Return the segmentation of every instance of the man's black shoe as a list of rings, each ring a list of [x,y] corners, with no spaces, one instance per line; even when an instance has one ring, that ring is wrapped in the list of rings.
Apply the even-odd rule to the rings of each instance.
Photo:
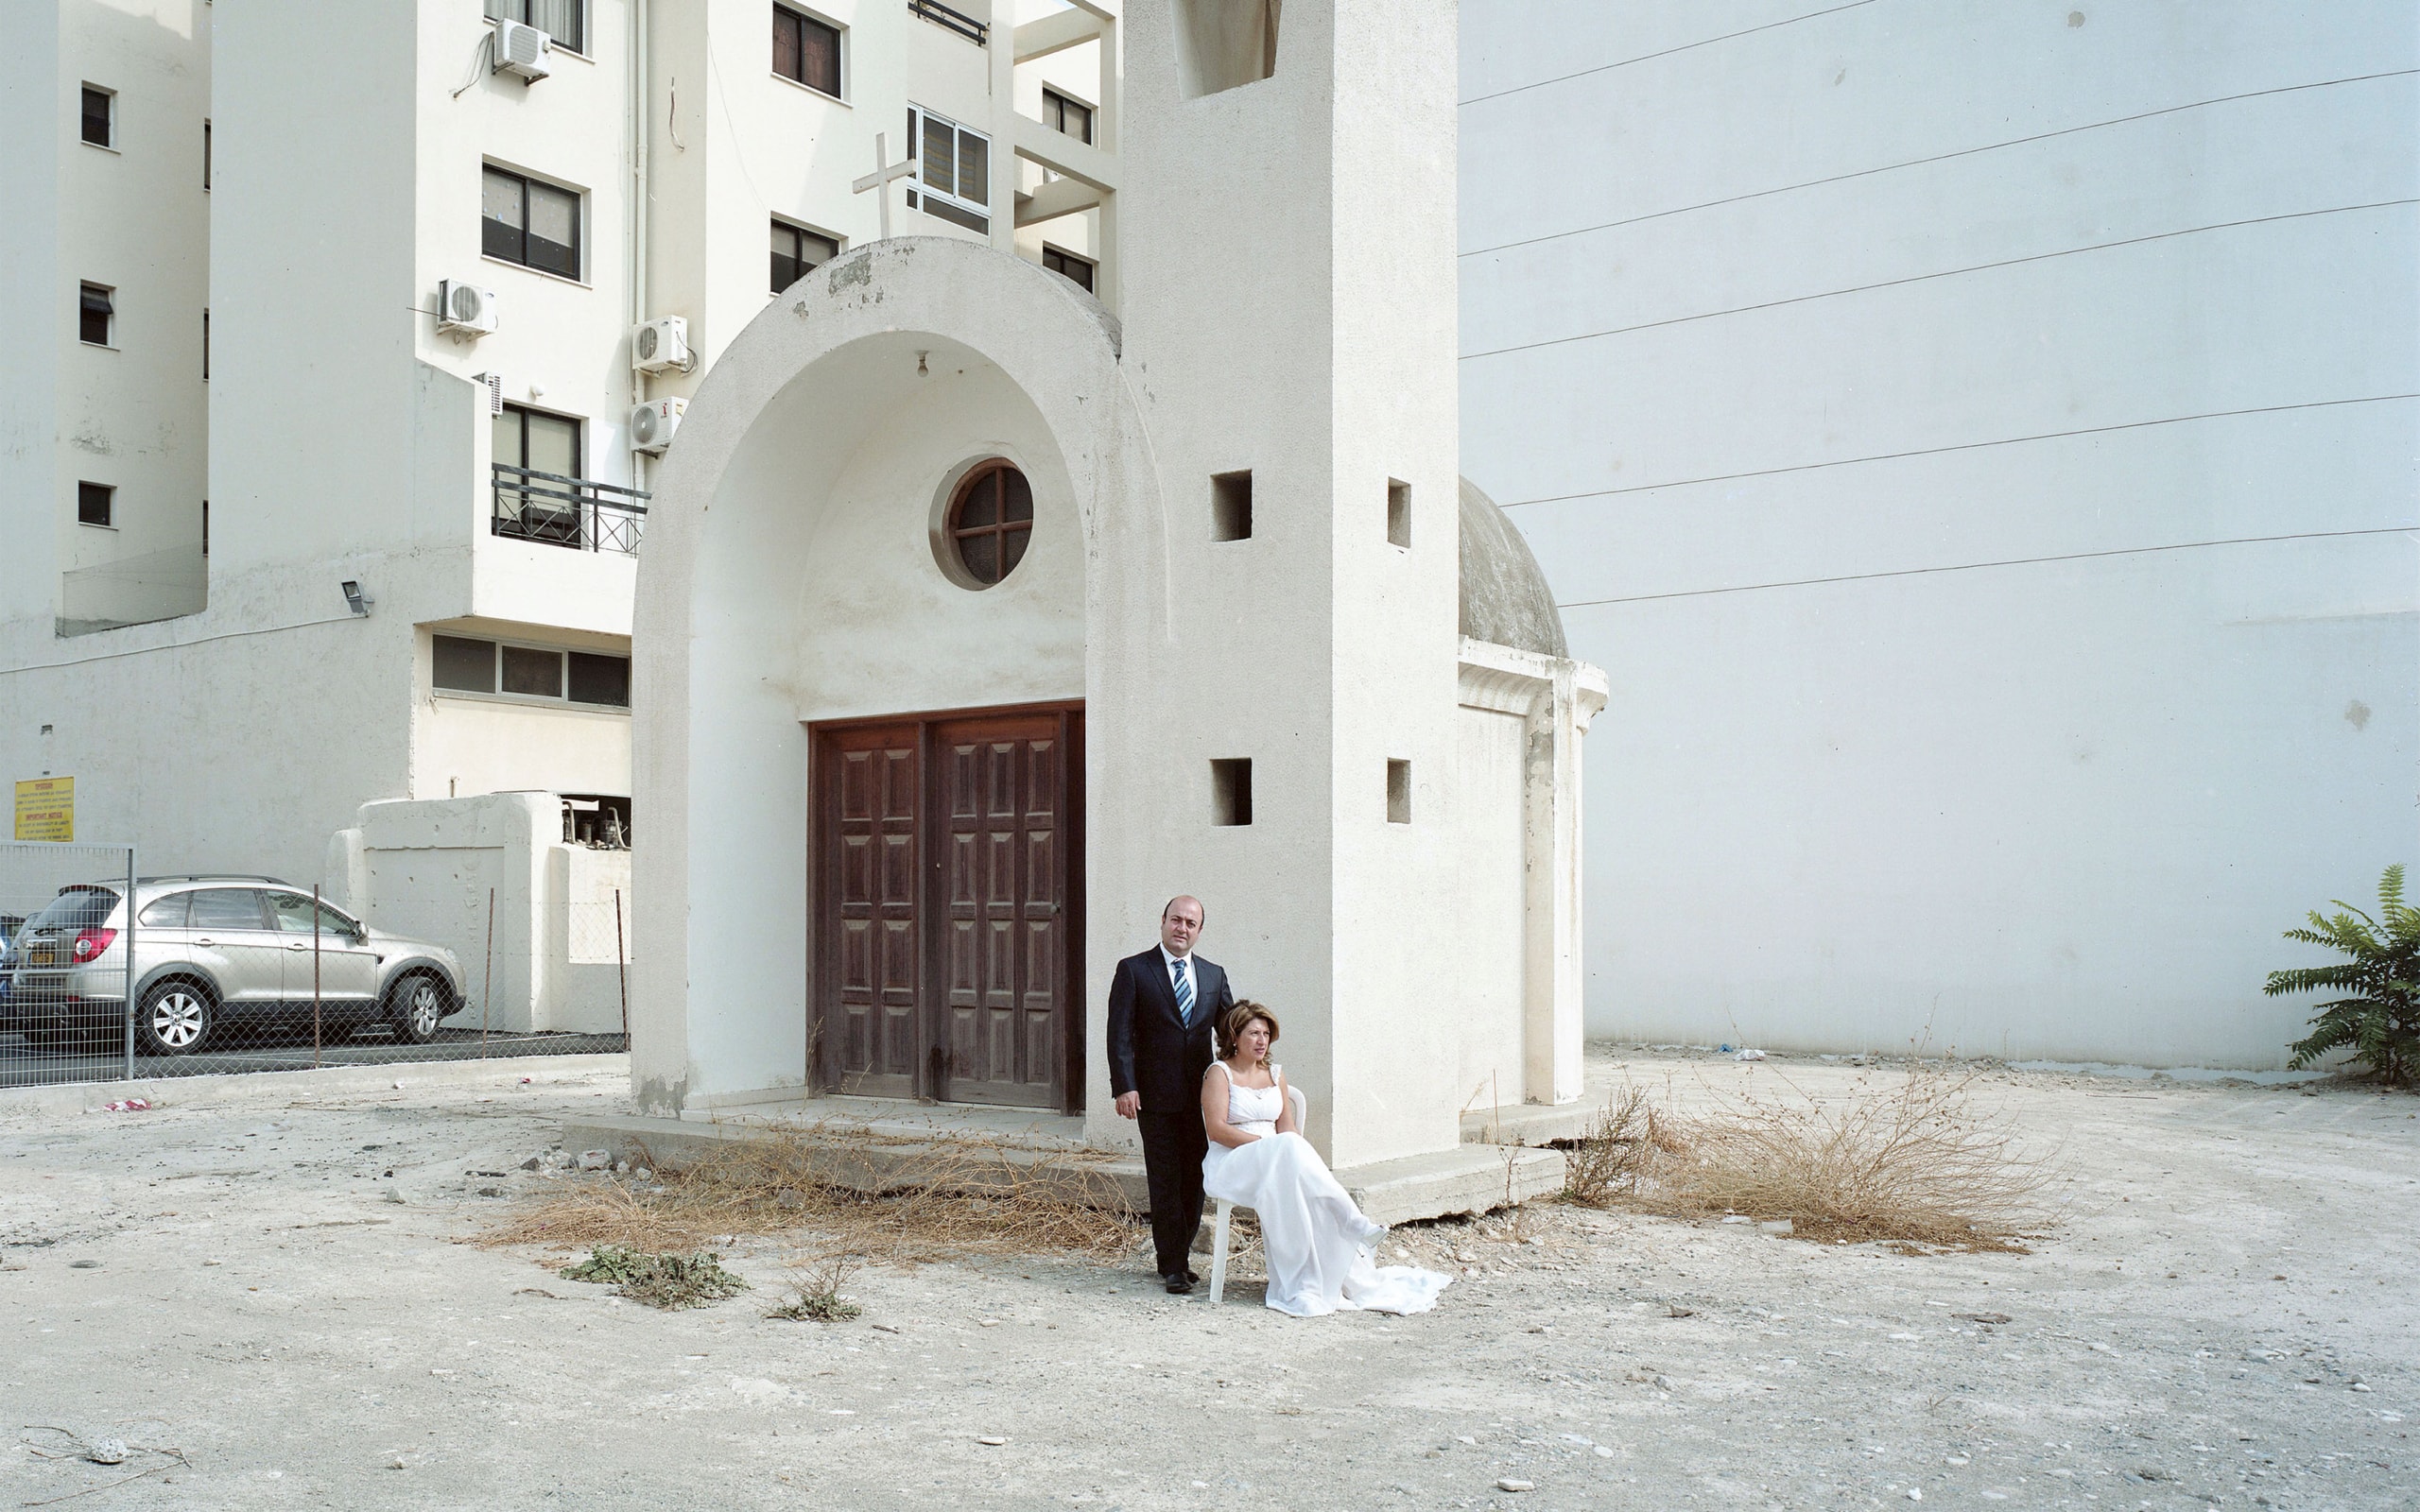
[[[1185,1270],[1184,1275],[1186,1280],[1199,1285],[1202,1278],[1188,1265]]]
[[[1163,1277],[1166,1291],[1172,1295],[1187,1295],[1193,1290],[1194,1280],[1189,1273],[1172,1273]]]

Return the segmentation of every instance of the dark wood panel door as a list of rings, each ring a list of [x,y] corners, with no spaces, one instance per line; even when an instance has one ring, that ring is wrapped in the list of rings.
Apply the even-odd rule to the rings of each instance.
[[[919,928],[923,890],[919,823],[925,785],[920,726],[911,722],[835,730],[822,740],[821,803],[818,804],[822,877],[823,1011],[816,1027],[822,1080],[843,1091],[880,1096],[915,1096],[924,1043],[920,1006],[925,942]]]
[[[1083,1020],[1078,998],[1081,939],[1081,710],[1052,706],[816,728],[817,899],[812,1022],[821,1057],[809,1073],[817,1085],[843,1092],[1080,1109]]]
[[[945,1100],[1050,1106],[1058,1102],[1060,1008],[1065,998],[1067,947],[1062,717],[1044,713],[1019,718],[958,719],[935,725],[932,748],[937,780],[936,832],[946,836],[942,910],[944,1026],[939,1084]]]

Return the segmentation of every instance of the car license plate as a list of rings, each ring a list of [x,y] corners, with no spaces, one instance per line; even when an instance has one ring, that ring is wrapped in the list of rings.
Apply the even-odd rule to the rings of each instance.
[[[47,946],[28,946],[26,950],[26,965],[37,967],[48,967],[56,964],[56,954],[54,948]]]

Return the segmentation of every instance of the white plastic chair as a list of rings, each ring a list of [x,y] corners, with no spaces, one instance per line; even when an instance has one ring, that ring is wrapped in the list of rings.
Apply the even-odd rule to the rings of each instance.
[[[1212,1269],[1210,1280],[1210,1299],[1213,1304],[1221,1302],[1230,1248],[1230,1228],[1234,1204],[1222,1199],[1217,1202]],[[1298,1131],[1306,1126],[1307,1113],[1306,1098],[1300,1089],[1289,1082],[1287,1088],[1288,1103]]]

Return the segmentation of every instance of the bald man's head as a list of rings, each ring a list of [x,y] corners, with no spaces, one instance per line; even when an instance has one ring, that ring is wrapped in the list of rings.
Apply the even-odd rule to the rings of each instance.
[[[1161,922],[1162,943],[1170,954],[1181,957],[1189,954],[1201,932],[1206,915],[1201,901],[1188,895],[1180,895],[1169,900],[1164,908]]]

